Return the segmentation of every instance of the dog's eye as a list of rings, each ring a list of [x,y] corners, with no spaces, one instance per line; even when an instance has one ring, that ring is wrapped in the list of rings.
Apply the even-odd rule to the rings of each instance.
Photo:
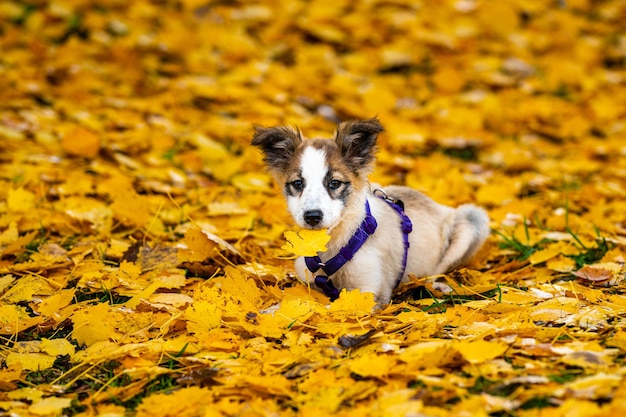
[[[304,184],[302,180],[296,180],[294,181],[293,181],[289,184],[297,191],[302,191],[304,188]]]
[[[341,181],[334,179],[329,182],[328,187],[331,190],[336,190],[341,187],[341,186],[343,183]]]

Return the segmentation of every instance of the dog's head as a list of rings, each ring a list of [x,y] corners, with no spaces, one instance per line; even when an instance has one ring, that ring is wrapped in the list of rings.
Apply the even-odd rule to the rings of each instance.
[[[277,182],[282,186],[291,214],[298,225],[305,228],[320,229],[327,228],[331,229],[340,222],[344,208],[352,203],[354,194],[362,191],[367,184],[367,177],[373,166],[377,135],[384,130],[378,119],[374,118],[369,120],[344,122],[338,125],[334,140],[324,139],[304,139],[300,131],[287,127],[275,127],[269,128],[255,127],[255,134],[251,144],[259,147],[264,154],[264,161]]]

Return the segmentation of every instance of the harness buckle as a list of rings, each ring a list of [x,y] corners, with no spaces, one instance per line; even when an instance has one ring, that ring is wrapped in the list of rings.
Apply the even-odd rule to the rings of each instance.
[[[405,207],[403,201],[394,197],[388,195],[384,190],[378,188],[373,191],[374,195],[385,200],[386,201],[391,204],[396,205],[403,211],[404,211]]]
[[[390,196],[383,190],[379,188],[378,188],[373,191],[373,194],[387,201],[395,204],[397,200],[397,199],[394,198]]]

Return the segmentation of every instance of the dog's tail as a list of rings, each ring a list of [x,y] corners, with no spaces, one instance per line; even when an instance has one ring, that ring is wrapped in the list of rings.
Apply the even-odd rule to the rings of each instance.
[[[466,263],[472,258],[488,237],[490,233],[489,222],[489,218],[485,210],[471,204],[460,205],[456,210],[456,213],[449,244],[440,262],[438,270],[442,272],[446,272]]]

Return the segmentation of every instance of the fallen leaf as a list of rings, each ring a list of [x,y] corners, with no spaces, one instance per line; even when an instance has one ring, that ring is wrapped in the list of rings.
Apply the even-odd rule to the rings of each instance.
[[[497,341],[473,340],[469,340],[467,341],[459,341],[454,347],[457,349],[464,359],[473,364],[479,364],[496,358],[502,355],[509,347],[507,344]]]
[[[15,353],[11,352],[6,357],[6,364],[10,367],[18,366],[24,370],[35,371],[41,371],[50,368],[53,364],[56,358],[47,354],[39,353]]]
[[[6,200],[7,206],[10,211],[18,212],[22,212],[33,209],[35,206],[35,194],[30,191],[23,188],[19,188],[13,189],[13,188],[8,190],[8,195]]]
[[[571,274],[579,278],[583,281],[596,285],[602,285],[604,286],[615,285],[621,281],[623,281],[626,274],[620,264],[614,263],[604,263],[602,264],[586,265],[576,271],[572,271]]]
[[[37,389],[33,388],[25,387],[27,388],[21,388],[7,393],[7,397],[11,399],[18,400],[22,399],[27,400],[34,402],[41,400],[45,393]]]
[[[288,231],[284,234],[287,242],[281,248],[298,256],[316,256],[319,252],[323,252],[327,250],[326,245],[330,238],[326,230],[299,229],[298,231]]]
[[[50,296],[43,300],[40,305],[36,307],[36,311],[40,314],[46,317],[52,317],[62,309],[70,304],[74,297],[76,292],[74,288],[70,289],[62,290],[57,293]]]
[[[343,314],[366,315],[371,313],[376,303],[374,299],[374,294],[370,292],[365,292],[363,293],[359,290],[346,291],[345,289],[340,292],[339,298],[332,303],[329,308],[329,312]]]
[[[622,0],[552,2],[455,0],[450,2],[342,1],[247,2],[186,0],[171,2],[138,0],[134,2],[1,2],[0,160],[0,410],[7,415],[213,416],[368,415],[623,415],[626,294],[624,251],[626,244],[624,9]],[[282,188],[299,162],[296,151],[277,178],[270,176],[261,152],[250,144],[255,126],[296,126],[307,138],[333,138],[337,122],[377,116],[386,129],[376,139],[377,151],[368,177],[348,160],[331,157],[328,173],[350,178],[341,200],[350,206],[355,192],[376,183],[409,186],[444,205],[476,204],[488,210],[492,234],[471,260],[453,271],[423,270],[395,289],[390,305],[377,305],[373,294],[346,290],[332,303],[314,286],[296,278],[292,256],[315,256],[330,247],[328,230],[289,230],[293,222]],[[436,232],[428,210],[414,221],[412,236],[449,235],[451,245],[464,235],[449,234],[454,224],[471,225],[473,219],[452,219]],[[446,247],[430,240],[423,248],[411,248],[419,264]]]
[[[71,317],[74,327],[72,337],[81,345],[85,345],[90,346],[98,342],[105,341],[116,338],[112,323],[107,320],[110,310],[109,304],[97,304],[92,306],[86,306],[82,309],[75,312]]]
[[[29,412],[35,415],[39,415],[43,416],[60,413],[62,410],[71,406],[72,400],[68,398],[47,397],[38,401],[33,403],[28,409]]]
[[[49,339],[43,338],[41,345],[41,350],[47,354],[54,357],[62,355],[66,355],[73,356],[75,352],[75,346],[65,339]]]
[[[221,327],[221,312],[217,306],[206,301],[199,301],[192,304],[185,312],[185,316],[188,321],[187,324],[187,329],[192,333],[206,333],[211,329]]]
[[[100,150],[100,140],[97,134],[91,131],[81,127],[77,127],[64,135],[61,142],[61,146],[65,152],[72,156],[84,157],[89,158],[94,158]]]
[[[587,281],[592,282],[600,282],[609,280],[612,276],[612,272],[610,270],[587,265],[577,271],[573,271],[572,274]]]
[[[396,364],[396,357],[377,354],[371,354],[369,355],[358,356],[349,362],[350,371],[363,377],[371,377],[382,378],[390,374],[393,370]]]

